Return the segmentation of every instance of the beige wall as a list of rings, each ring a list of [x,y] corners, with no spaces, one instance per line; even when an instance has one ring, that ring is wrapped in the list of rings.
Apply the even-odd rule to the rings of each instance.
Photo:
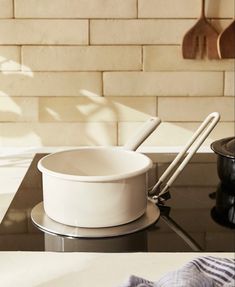
[[[150,116],[159,115],[164,122],[144,145],[173,146],[182,145],[208,113],[215,111],[221,112],[221,121],[207,141],[207,146],[213,139],[234,135],[234,60],[183,60],[181,54],[181,46],[183,35],[195,22],[200,12],[201,0],[16,0],[0,0],[0,146],[43,146],[88,145],[122,145],[138,125]],[[219,33],[232,21],[234,8],[234,0],[207,0],[207,14],[212,20]]]

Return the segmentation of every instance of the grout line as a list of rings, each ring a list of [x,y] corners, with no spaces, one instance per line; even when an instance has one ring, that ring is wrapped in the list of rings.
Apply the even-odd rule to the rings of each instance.
[[[156,114],[158,117],[159,113],[159,98],[157,95],[156,100],[156,105],[155,103],[156,107]]]
[[[120,145],[119,144],[119,123],[117,120],[116,125],[116,146]]]
[[[23,46],[22,45],[18,46],[20,47],[20,71],[23,72],[23,68],[22,70],[23,66],[23,53],[22,49],[23,51]]]
[[[15,0],[12,0],[12,11],[13,19],[15,19]]]
[[[141,46],[141,63],[142,69],[140,70],[144,72],[144,46]]]
[[[157,20],[155,21],[162,20],[167,20],[165,21],[172,20],[180,20],[178,21],[185,20],[198,20],[198,17],[146,17],[137,18],[133,17],[107,17],[103,18],[85,17],[59,17],[39,17],[35,16],[37,17],[18,17],[15,19],[24,20],[59,20],[63,21],[78,20],[84,21],[86,20],[105,21],[114,21],[125,20],[129,21],[134,20]],[[233,19],[232,15],[231,17],[207,17],[207,20],[229,20]],[[138,10],[137,11],[137,17],[138,15]],[[136,6],[138,7],[138,3]]]
[[[34,97],[36,96],[32,97],[33,98],[37,99],[36,100],[36,106],[37,110],[36,113],[37,113],[35,122],[37,123],[41,123],[40,111],[40,107],[41,97],[36,97],[38,96]]]
[[[88,34],[88,41],[87,45],[90,46],[91,39],[90,38],[90,29],[91,23],[89,18],[88,20],[88,32],[87,30]]]
[[[104,71],[102,71],[101,74],[101,96],[104,97],[105,96],[104,93]]]
[[[223,92],[222,96],[225,96],[225,71],[223,71],[223,78],[222,82],[223,86],[222,85]]]
[[[139,8],[139,4],[138,1],[140,0],[136,0],[136,15],[138,20],[139,16],[139,10],[138,12]]]

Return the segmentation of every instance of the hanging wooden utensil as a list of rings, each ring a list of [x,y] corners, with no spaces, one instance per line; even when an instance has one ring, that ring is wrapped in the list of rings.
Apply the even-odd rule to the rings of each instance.
[[[182,46],[182,50],[183,58],[188,59],[203,58],[206,54],[209,59],[218,59],[219,57],[217,47],[217,39],[219,34],[216,30],[207,20],[205,16],[205,0],[202,0],[201,15],[199,19],[196,23],[184,36]]]
[[[218,51],[220,59],[221,58],[227,59],[230,58],[235,58],[235,18],[230,25],[219,35],[217,43]]]

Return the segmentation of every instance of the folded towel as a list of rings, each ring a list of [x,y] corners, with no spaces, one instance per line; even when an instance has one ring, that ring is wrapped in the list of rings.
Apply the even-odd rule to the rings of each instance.
[[[228,287],[235,287],[235,259],[218,258],[209,256],[197,258],[191,261],[181,268],[175,271],[168,273],[156,282],[151,281],[132,275],[121,287],[221,287],[219,286]]]

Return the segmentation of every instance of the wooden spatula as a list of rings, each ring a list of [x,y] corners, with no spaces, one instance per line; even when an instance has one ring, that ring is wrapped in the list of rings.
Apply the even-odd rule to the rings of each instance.
[[[205,16],[205,0],[202,0],[201,15],[199,19],[196,23],[184,36],[182,46],[182,50],[183,58],[188,59],[203,58],[206,54],[209,59],[218,59],[219,57],[217,47],[217,39],[219,34],[216,30],[207,20]]]
[[[219,35],[217,43],[218,51],[220,58],[235,58],[235,18],[230,25]]]

